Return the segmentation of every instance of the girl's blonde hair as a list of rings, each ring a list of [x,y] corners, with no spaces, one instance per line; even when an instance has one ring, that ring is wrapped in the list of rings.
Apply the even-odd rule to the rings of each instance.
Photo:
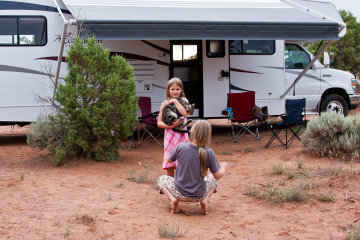
[[[181,90],[180,98],[185,97],[185,95],[182,81],[178,78],[173,78],[169,80],[167,84],[166,91],[165,95],[166,99],[171,99],[170,93],[169,90],[171,86],[175,84],[176,85],[180,87],[182,91]]]
[[[200,160],[201,172],[204,177],[207,176],[206,158],[207,156],[206,152],[204,148],[205,147],[209,147],[211,143],[211,126],[208,121],[204,120],[199,120],[195,122],[195,124],[191,127],[190,136],[191,142],[198,146],[199,146],[199,155],[198,155]]]

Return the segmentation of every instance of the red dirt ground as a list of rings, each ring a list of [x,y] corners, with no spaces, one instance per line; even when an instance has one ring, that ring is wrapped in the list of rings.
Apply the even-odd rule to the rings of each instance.
[[[270,136],[268,131],[263,127],[260,132],[261,138],[259,142],[248,134],[237,143],[232,142],[229,126],[225,120],[211,120],[214,129],[212,145],[219,161],[227,161],[229,165],[227,173],[220,181],[218,193],[214,194],[209,203],[208,216],[201,215],[199,204],[179,203],[184,212],[176,215],[170,213],[170,203],[155,189],[153,184],[139,183],[127,179],[131,170],[135,169],[137,174],[142,174],[147,168],[150,178],[155,179],[166,172],[161,169],[163,149],[155,143],[147,142],[127,152],[122,150],[122,158],[115,162],[104,162],[86,161],[82,159],[73,160],[58,168],[49,163],[50,157],[47,152],[30,148],[26,143],[26,134],[28,127],[18,128],[0,127],[0,239],[159,239],[158,225],[162,223],[172,226],[180,224],[181,230],[189,230],[182,239],[313,239],[346,239],[346,228],[360,223],[360,195],[358,188],[360,177],[360,164],[314,157],[305,152],[299,141],[295,141],[289,150],[285,150],[276,141],[267,149],[263,148]],[[252,186],[262,190],[269,182],[275,187],[288,187],[302,182],[309,187],[307,199],[300,202],[280,202],[274,203],[246,195],[247,187]],[[293,179],[287,179],[286,174],[276,176],[271,173],[273,166],[282,162],[286,169],[298,172]],[[322,192],[331,195],[335,201],[321,202],[314,197]]]

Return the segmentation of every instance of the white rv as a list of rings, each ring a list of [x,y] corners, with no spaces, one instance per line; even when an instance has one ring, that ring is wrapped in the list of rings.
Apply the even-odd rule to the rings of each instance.
[[[164,98],[167,81],[172,77],[179,77],[183,80],[186,95],[190,102],[196,103],[196,111],[193,117],[210,118],[219,118],[227,103],[227,93],[252,90],[256,92],[256,105],[267,106],[271,115],[278,115],[284,113],[284,101],[288,98],[306,98],[307,113],[317,113],[321,111],[340,111],[347,115],[348,110],[356,107],[353,101],[358,99],[354,92],[355,77],[345,72],[328,68],[329,58],[325,57],[326,62],[323,66],[317,59],[324,52],[325,48],[315,57],[299,44],[289,40],[329,40],[327,47],[334,40],[339,38],[339,33],[345,26],[333,4],[327,2],[300,0],[190,0],[110,0],[106,1],[80,0],[10,0],[0,2],[0,122],[4,124],[11,123],[27,123],[35,120],[40,111],[46,106],[36,101],[36,95],[52,97],[53,93],[49,88],[51,80],[44,69],[52,70],[52,80],[56,82],[66,75],[66,65],[64,57],[74,37],[74,27],[80,23],[100,42],[114,54],[121,54],[132,64],[136,78],[138,96],[151,96],[154,111],[158,109]]]

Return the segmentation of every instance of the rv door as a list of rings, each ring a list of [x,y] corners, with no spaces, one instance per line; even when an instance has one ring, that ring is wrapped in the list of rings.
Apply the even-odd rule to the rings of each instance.
[[[229,91],[229,62],[228,41],[222,40],[203,40],[203,76],[204,82],[203,86],[204,106],[204,117],[208,118],[213,117],[224,117],[221,114],[222,110],[227,107],[227,94]]]

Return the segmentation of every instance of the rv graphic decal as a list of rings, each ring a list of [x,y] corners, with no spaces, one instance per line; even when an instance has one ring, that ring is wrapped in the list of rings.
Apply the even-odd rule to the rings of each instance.
[[[7,72],[17,72],[33,74],[44,75],[46,76],[49,75],[43,72],[38,71],[26,68],[17,67],[6,65],[0,65],[0,71]]]
[[[58,57],[56,56],[50,56],[52,57],[47,57],[37,58],[34,60],[45,60],[58,61]],[[62,57],[62,62],[66,62],[66,58],[64,57]]]
[[[249,71],[240,69],[232,68],[230,68],[230,71],[237,72],[247,73],[260,74],[264,74],[262,73]]]
[[[0,10],[28,10],[39,11],[58,12],[57,9],[57,8],[44,5],[37,4],[33,3],[17,2],[13,1],[2,1],[1,5],[0,6]],[[63,13],[71,14],[70,11],[63,9],[61,9]]]
[[[317,76],[309,74],[305,74],[304,76],[310,78],[311,78],[318,81],[325,82],[324,80]],[[289,70],[284,71],[287,73],[293,74],[297,76],[299,75],[299,72],[297,71]]]
[[[271,69],[284,70],[284,67],[279,67],[265,66],[256,66],[258,67]]]
[[[111,57],[112,56],[115,55],[119,55],[123,56],[126,60],[139,60],[148,61],[153,60],[151,61],[156,61],[157,63],[158,64],[166,66],[170,66],[170,64],[165,62],[161,61],[155,59],[140,55],[128,53],[120,52],[110,52]]]
[[[164,53],[163,57],[164,56],[166,55],[164,54],[170,54],[170,50],[163,48],[152,43],[145,40],[143,40],[141,41],[148,45],[154,48],[163,52]]]
[[[65,41],[64,39],[65,45],[66,46],[68,46],[74,42],[75,38],[71,32],[69,34],[68,32],[65,36]],[[62,35],[61,34],[57,34],[56,36],[55,34],[55,38],[53,42],[58,42],[60,43],[62,39]]]
[[[153,83],[152,86],[155,87],[162,89],[166,89],[166,87],[158,85]]]
[[[73,43],[75,39],[74,35],[70,32],[66,34],[64,42],[66,47],[67,46],[68,46]],[[53,42],[61,42],[62,38],[62,35],[61,34],[57,34],[56,36],[55,34],[55,38]],[[95,44],[96,43],[102,44],[102,40],[95,40]],[[87,40],[85,40],[87,39],[83,40],[83,43],[87,44]]]
[[[230,90],[235,90],[247,92],[248,91],[252,91],[250,89],[246,89],[240,88],[232,84],[230,84]]]

